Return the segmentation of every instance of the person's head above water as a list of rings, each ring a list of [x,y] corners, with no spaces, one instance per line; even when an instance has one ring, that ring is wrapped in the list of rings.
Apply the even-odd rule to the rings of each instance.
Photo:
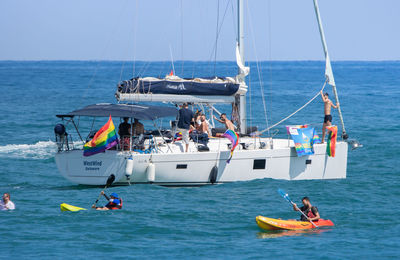
[[[118,199],[118,195],[115,193],[111,193],[110,196],[111,198],[115,198]]]
[[[3,200],[6,204],[10,199],[10,194],[8,193],[4,193],[3,196]]]
[[[329,95],[327,91],[326,93],[325,91],[324,96],[329,97]]]

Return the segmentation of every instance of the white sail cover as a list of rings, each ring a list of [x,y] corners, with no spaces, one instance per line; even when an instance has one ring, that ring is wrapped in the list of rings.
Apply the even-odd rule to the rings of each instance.
[[[245,67],[241,59],[239,48],[239,44],[237,42],[236,47],[236,61],[238,66],[240,70],[240,74],[238,76],[242,78],[247,76],[249,73],[250,69],[249,67]]]
[[[327,79],[329,85],[334,86],[335,86],[335,83],[333,74],[330,60],[328,52],[326,52],[326,64],[325,75]]]

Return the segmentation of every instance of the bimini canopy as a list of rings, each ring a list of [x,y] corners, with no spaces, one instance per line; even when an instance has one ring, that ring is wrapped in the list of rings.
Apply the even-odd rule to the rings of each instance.
[[[111,115],[113,117],[131,117],[136,118],[142,120],[154,120],[158,118],[165,117],[177,117],[177,109],[173,107],[161,106],[149,106],[143,105],[123,104],[119,104],[101,103],[99,104],[89,105],[81,109],[76,110],[66,114],[57,115],[57,117],[63,118],[64,117],[84,116],[103,117],[107,117]]]
[[[122,94],[136,93],[137,94],[158,94],[181,95],[190,95],[213,96],[230,96],[234,95],[238,92],[240,85],[232,78],[227,77],[221,78],[222,77],[206,78],[196,78],[184,79],[173,75],[165,78],[155,78],[151,77],[141,78],[135,78],[123,81],[118,84],[117,93]]]

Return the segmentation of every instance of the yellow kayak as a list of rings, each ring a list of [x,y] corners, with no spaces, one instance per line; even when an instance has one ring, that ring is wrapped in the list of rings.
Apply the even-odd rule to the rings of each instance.
[[[285,220],[270,218],[262,216],[256,216],[256,221],[258,225],[261,229],[268,230],[298,230],[311,229],[315,228],[315,226],[309,222],[300,221],[292,220]],[[315,223],[318,227],[329,226],[334,226],[333,222],[330,220],[319,219],[318,221],[314,221],[314,225]]]
[[[71,205],[65,203],[61,203],[63,204],[60,204],[60,207],[61,211],[74,211],[87,210],[84,208],[82,208]]]

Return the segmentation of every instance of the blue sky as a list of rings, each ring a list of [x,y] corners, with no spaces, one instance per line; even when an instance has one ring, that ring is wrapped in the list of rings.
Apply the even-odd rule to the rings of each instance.
[[[73,0],[65,1],[40,0],[1,0],[0,5],[0,60],[171,60],[171,51],[174,60],[213,60],[216,35],[218,2],[221,31],[218,39],[217,60],[234,60],[234,45],[236,30],[233,19],[236,14],[236,0],[230,0]],[[400,0],[318,0],[331,58],[333,60],[400,60]],[[312,0],[247,0],[245,4],[246,50],[246,60],[322,60],[323,56]]]

